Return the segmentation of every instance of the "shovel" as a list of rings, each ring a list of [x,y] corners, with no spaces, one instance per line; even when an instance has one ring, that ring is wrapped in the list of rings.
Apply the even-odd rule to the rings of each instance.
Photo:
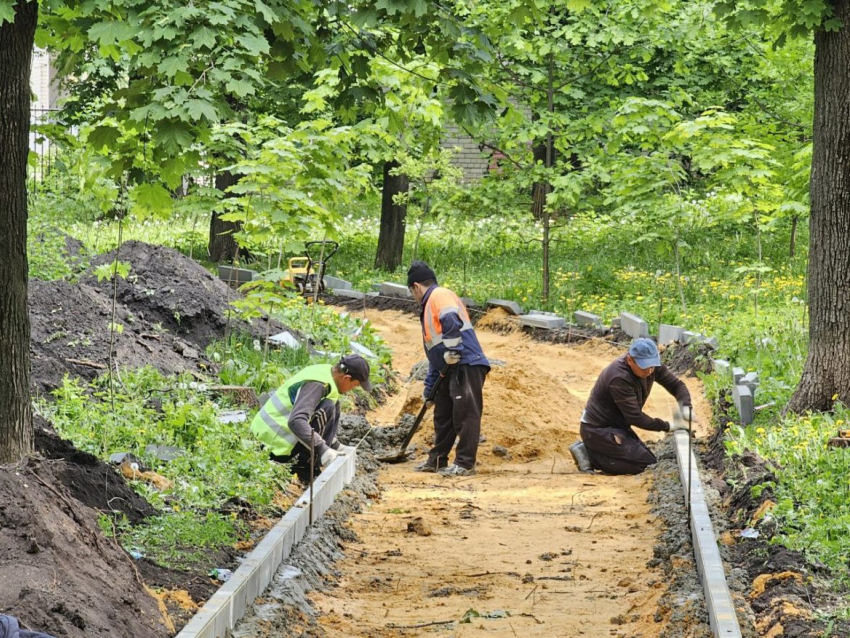
[[[428,407],[428,403],[433,400],[440,385],[448,372],[450,366],[447,363],[441,370],[437,379],[423,402],[423,405],[418,414],[414,422],[404,439],[398,452],[394,454],[378,457],[379,461],[392,464],[400,463],[406,461],[409,455],[406,450],[412,439],[420,427],[423,418]]]

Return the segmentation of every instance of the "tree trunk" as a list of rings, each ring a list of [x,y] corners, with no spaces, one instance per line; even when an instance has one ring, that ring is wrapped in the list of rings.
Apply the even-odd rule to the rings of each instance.
[[[241,229],[241,223],[222,220],[214,211],[211,216],[208,249],[210,260],[214,262],[232,262],[239,253],[239,247],[233,235]],[[223,192],[238,182],[239,177],[225,170],[215,176],[215,187]],[[247,257],[247,253],[243,248],[242,255]]]
[[[837,31],[818,31],[815,36],[815,98],[812,169],[810,186],[811,204],[809,261],[808,265],[809,337],[809,352],[800,382],[788,406],[789,411],[800,413],[808,410],[819,411],[831,409],[834,395],[846,404],[850,404],[850,260],[850,65],[850,0],[834,0],[835,15],[843,26]]]
[[[531,211],[535,220],[542,220],[545,201],[548,184],[541,182],[534,182],[532,186],[532,200]],[[539,163],[546,163],[548,144],[545,142],[533,147],[533,162],[535,166]]]
[[[798,214],[792,217],[792,223],[790,236],[789,249],[789,258],[794,259],[796,252],[796,240],[799,218]]]
[[[542,300],[547,303],[550,293],[550,212],[547,205],[548,194],[551,190],[551,186],[548,182],[543,185],[542,193],[542,218],[543,232],[542,251],[543,263],[542,286]],[[554,112],[554,61],[553,54],[549,53],[547,104],[547,110],[551,116]],[[550,118],[546,139],[545,167],[550,170],[554,164],[554,144]]]
[[[393,271],[402,263],[406,223],[407,204],[397,204],[394,200],[395,195],[407,193],[409,186],[409,178],[405,175],[391,175],[390,171],[400,166],[397,161],[393,160],[384,164],[380,230],[375,261],[375,268]]]
[[[3,159],[3,167],[0,173],[0,260],[0,384],[0,463],[16,462],[32,451],[33,431],[29,391],[30,379],[30,327],[28,311],[27,216],[27,192],[26,187],[30,113],[30,75],[38,8],[38,2],[19,0],[15,8],[14,22],[0,24],[0,155]]]

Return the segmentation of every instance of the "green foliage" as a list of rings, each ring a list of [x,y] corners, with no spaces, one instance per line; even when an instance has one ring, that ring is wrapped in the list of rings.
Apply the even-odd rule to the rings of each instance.
[[[244,498],[260,512],[272,510],[272,498],[286,484],[288,477],[285,467],[270,462],[256,441],[247,432],[244,423],[221,424],[216,417],[217,404],[213,402],[204,384],[200,384],[188,376],[169,380],[151,368],[122,373],[123,383],[115,388],[114,407],[108,391],[108,378],[99,379],[88,386],[77,380],[67,379],[55,393],[55,401],[40,404],[39,410],[53,423],[60,435],[69,439],[79,448],[105,458],[116,452],[132,452],[153,469],[175,483],[170,490],[159,492],[145,483],[137,482],[136,487],[157,507],[219,509],[229,498]],[[144,452],[147,445],[174,445],[185,449],[187,453],[168,463],[159,461]]]
[[[118,259],[102,264],[95,269],[94,274],[99,282],[111,280],[115,277],[122,279],[126,279],[128,276],[132,267],[130,263],[119,261]]]

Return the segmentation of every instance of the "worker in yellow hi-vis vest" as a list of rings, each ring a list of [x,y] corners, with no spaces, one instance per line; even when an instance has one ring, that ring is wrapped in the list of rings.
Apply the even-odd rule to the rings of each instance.
[[[291,464],[293,472],[305,484],[310,482],[311,454],[313,458],[314,476],[335,459],[341,447],[337,437],[340,412],[339,397],[359,386],[371,392],[369,363],[360,355],[350,355],[341,358],[335,365],[320,364],[307,367],[292,377],[266,400],[252,422],[251,430],[268,450],[273,461]]]

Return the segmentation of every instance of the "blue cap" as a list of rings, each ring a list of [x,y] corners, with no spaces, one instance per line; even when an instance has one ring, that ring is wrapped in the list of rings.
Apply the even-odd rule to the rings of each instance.
[[[628,352],[640,369],[646,369],[652,367],[659,367],[661,363],[658,349],[654,341],[648,338],[638,338],[633,341],[630,346]]]

